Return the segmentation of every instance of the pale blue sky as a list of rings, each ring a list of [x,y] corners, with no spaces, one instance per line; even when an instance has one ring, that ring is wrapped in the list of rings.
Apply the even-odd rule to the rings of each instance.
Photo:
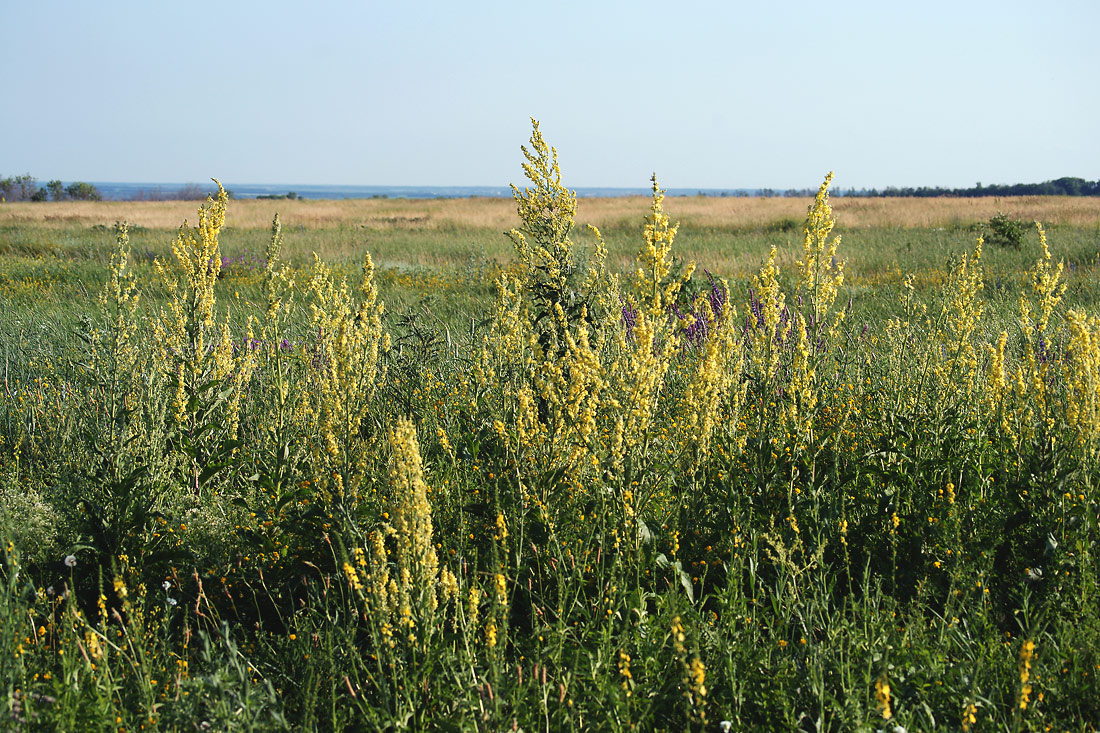
[[[645,186],[653,170],[667,187],[816,187],[827,170],[835,170],[840,188],[1030,182],[1068,175],[1100,179],[1100,4],[1097,0],[999,1],[670,2],[334,2],[96,2],[0,0],[0,174],[103,181],[204,181],[213,175],[230,182],[390,185],[498,185],[521,181],[519,146],[529,137],[529,115],[540,119],[547,139],[559,149],[566,184],[573,186]]]

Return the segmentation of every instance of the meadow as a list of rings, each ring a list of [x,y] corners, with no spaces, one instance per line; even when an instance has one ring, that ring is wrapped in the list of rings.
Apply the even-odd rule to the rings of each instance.
[[[656,180],[652,199],[575,199],[536,125],[515,200],[209,201],[198,211],[182,202],[73,202],[0,205],[0,545],[0,721],[13,730],[1095,730],[1100,721],[1100,619],[1097,485],[1100,467],[1100,201],[1089,199],[829,199],[827,177],[815,199],[663,198]],[[1031,223],[1019,247],[998,243],[990,221],[1000,212]]]

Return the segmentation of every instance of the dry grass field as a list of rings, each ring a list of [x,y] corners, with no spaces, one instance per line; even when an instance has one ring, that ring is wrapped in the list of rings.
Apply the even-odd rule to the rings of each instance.
[[[505,231],[516,225],[515,204],[511,199],[457,199],[237,200],[232,203],[232,228],[267,230],[276,211],[288,228],[323,229],[352,227],[379,230],[458,231]],[[836,198],[832,200],[841,229],[881,228],[927,228],[964,226],[984,221],[999,212],[1024,221],[1040,220],[1050,226],[1093,227],[1100,218],[1100,198],[1076,197],[896,198]],[[136,226],[167,230],[195,217],[195,202],[182,201],[160,202],[104,202],[10,203],[0,206],[0,226],[30,226],[52,228],[105,225],[124,220]],[[742,230],[766,228],[786,221],[799,226],[812,200],[807,198],[726,198],[693,196],[668,199],[667,207],[674,219],[689,227]],[[608,229],[626,228],[637,229],[650,206],[648,197],[580,198],[577,221]]]

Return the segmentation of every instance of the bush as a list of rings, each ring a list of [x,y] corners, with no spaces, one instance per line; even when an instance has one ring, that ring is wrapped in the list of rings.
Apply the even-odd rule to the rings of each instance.
[[[986,226],[988,233],[985,238],[986,242],[1004,247],[1012,247],[1016,249],[1020,249],[1027,226],[1023,221],[1011,218],[1003,212],[999,212],[990,219]]]

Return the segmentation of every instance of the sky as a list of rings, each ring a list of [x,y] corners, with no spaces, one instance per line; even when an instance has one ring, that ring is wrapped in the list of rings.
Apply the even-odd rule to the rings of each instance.
[[[1012,0],[773,2],[611,1],[276,1],[219,3],[0,0],[0,176],[29,172],[37,178],[88,181],[269,183],[442,186],[523,184],[520,149],[537,118],[547,142],[556,147],[567,186],[645,187],[654,171],[668,188],[817,188],[827,171],[836,171],[835,188],[1039,182],[1065,176],[1100,179],[1100,3],[1095,0]]]

